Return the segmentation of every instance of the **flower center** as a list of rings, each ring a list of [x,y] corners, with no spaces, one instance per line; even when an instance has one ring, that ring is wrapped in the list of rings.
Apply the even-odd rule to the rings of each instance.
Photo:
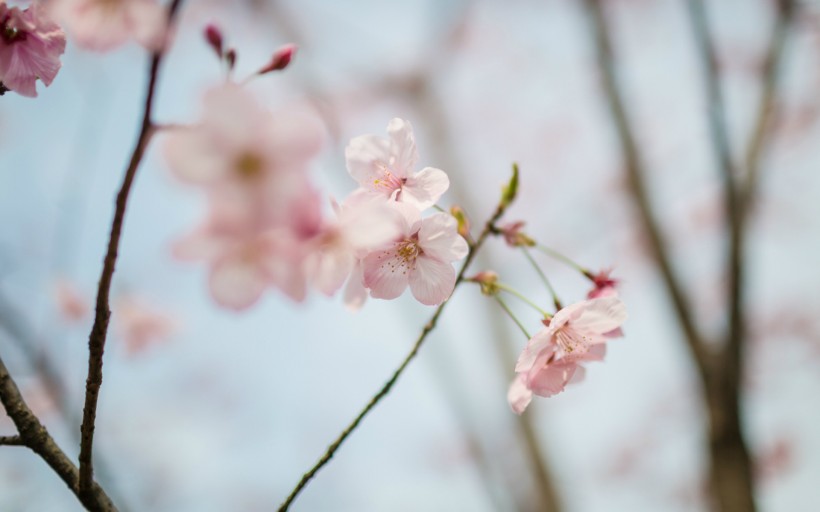
[[[261,174],[264,167],[264,161],[257,155],[250,152],[245,152],[239,156],[235,164],[235,169],[241,178],[249,180],[257,178]]]
[[[401,178],[396,175],[382,162],[378,162],[377,165],[382,174],[379,178],[374,179],[373,184],[377,190],[390,191],[400,189],[406,181],[406,178]]]
[[[567,324],[556,331],[554,336],[557,344],[566,355],[581,355],[587,352],[589,348],[589,343],[587,337],[577,331]]]

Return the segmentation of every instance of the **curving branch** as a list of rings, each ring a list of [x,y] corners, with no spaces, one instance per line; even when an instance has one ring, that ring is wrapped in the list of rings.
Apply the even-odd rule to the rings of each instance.
[[[5,442],[1,444],[18,444],[29,448],[40,456],[66,484],[88,510],[99,512],[115,512],[116,508],[109,497],[99,485],[93,482],[89,489],[85,492],[80,492],[79,481],[79,470],[59,447],[45,428],[27,405],[4,363],[0,357],[0,399],[8,415],[12,419],[20,435],[3,438],[7,440],[14,441],[16,437],[19,442]]]
[[[140,131],[121,186],[117,196],[114,216],[97,293],[94,322],[89,337],[89,360],[85,399],[81,429],[81,441],[79,458],[80,490],[83,494],[91,493],[93,486],[93,469],[92,454],[97,405],[102,379],[103,356],[110,316],[109,295],[114,272],[128,199],[138,167],[153,133],[152,113],[160,65],[163,58],[163,51],[157,51],[151,55],[149,75]],[[171,26],[182,0],[173,0],[168,9],[168,24]]]
[[[280,506],[278,512],[286,512],[298,495],[322,467],[329,462],[345,440],[353,433],[364,418],[390,391],[409,364],[416,356],[423,343],[436,326],[438,320],[449,300],[449,298],[439,306],[424,327],[411,350],[390,378],[370,400],[367,404],[348,426],[342,431],[335,441],[331,443],[316,464],[305,473],[289,495]],[[514,196],[514,189],[511,196],[507,196],[500,202],[492,216],[486,223],[475,243],[470,246],[469,251],[461,268],[456,278],[454,290],[460,285],[469,266],[488,237],[495,229],[495,224],[506,210]],[[517,167],[515,167],[514,174],[517,178]]]

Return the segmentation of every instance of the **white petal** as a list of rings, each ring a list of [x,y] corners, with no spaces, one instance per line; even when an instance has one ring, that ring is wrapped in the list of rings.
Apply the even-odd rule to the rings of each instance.
[[[353,312],[357,311],[362,307],[368,296],[368,291],[364,284],[363,266],[362,262],[358,262],[352,272],[345,288],[344,297],[344,303],[347,309]]]
[[[422,220],[419,232],[419,244],[425,254],[440,261],[449,262],[459,260],[467,255],[468,249],[466,241],[457,232],[457,220],[447,213],[437,213]]]
[[[246,260],[238,258],[229,258],[221,261],[212,267],[209,280],[210,289],[213,297],[221,306],[236,310],[246,309],[255,303],[261,296],[267,285],[267,281],[263,272],[256,266]]]
[[[427,167],[418,173],[408,178],[401,190],[399,197],[400,201],[413,204],[421,210],[428,208],[434,205],[447,190],[449,187],[449,178],[444,172],[438,169]]]
[[[381,190],[375,182],[384,178],[384,169],[390,158],[390,145],[388,140],[374,135],[363,135],[351,140],[345,151],[346,164],[349,174],[364,188],[371,190],[378,190],[382,192],[393,192]]]
[[[602,298],[592,299],[581,303],[585,305],[581,310],[577,318],[572,319],[571,322],[575,329],[598,334],[602,334],[607,333],[621,326],[627,317],[625,304],[617,297],[611,296]]]
[[[429,257],[422,256],[417,259],[415,268],[410,274],[409,284],[414,297],[424,305],[437,305],[445,301],[453,291],[456,276],[452,265]]]
[[[391,141],[391,157],[390,166],[397,171],[400,177],[407,177],[416,165],[419,157],[415,142],[412,126],[409,121],[398,118],[394,118],[388,123],[387,131]]]

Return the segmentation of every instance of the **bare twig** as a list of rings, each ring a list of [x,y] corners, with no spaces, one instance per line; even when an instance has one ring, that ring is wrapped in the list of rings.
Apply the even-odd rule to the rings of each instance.
[[[152,112],[159,70],[163,55],[162,51],[157,51],[151,56],[148,82],[141,126],[135,147],[131,156],[121,187],[117,196],[114,217],[97,293],[94,322],[89,337],[89,362],[83,418],[81,429],[81,440],[79,460],[80,466],[80,485],[81,495],[92,491],[93,474],[92,450],[98,397],[102,381],[103,356],[110,315],[109,294],[114,271],[127,203],[134,179],[145,150],[153,133]],[[172,0],[168,12],[168,24],[172,23],[182,0]]]
[[[677,319],[684,333],[686,341],[702,379],[705,380],[711,358],[694,323],[688,299],[672,266],[656,215],[650,202],[645,183],[645,170],[638,151],[614,69],[610,35],[600,0],[585,0],[586,7],[591,23],[597,58],[606,98],[623,152],[624,164],[630,190],[633,198],[638,208],[639,218],[648,237],[652,254],[658,265],[676,314]]]
[[[68,486],[86,508],[95,512],[99,511],[103,512],[116,511],[115,507],[106,493],[100,486],[93,482],[87,492],[80,492],[79,483],[79,472],[77,468],[59,447],[25,402],[18,388],[9,373],[2,359],[0,357],[0,399],[8,415],[17,427],[22,443],[40,456]]]
[[[26,446],[22,439],[19,435],[11,435],[9,436],[0,436],[0,445],[17,446]]]
[[[436,326],[438,320],[449,300],[439,305],[423,329],[410,351],[390,378],[370,400],[357,416],[327,449],[319,460],[301,479],[279,508],[279,512],[283,512],[287,510],[298,495],[321,468],[328,463],[342,444],[355,430],[364,418],[389,392],[410,363],[416,356],[423,343]],[[456,278],[455,288],[464,280],[465,272],[479,250],[493,230],[495,224],[509,205],[502,201],[486,224],[474,244],[470,246],[469,252]]]

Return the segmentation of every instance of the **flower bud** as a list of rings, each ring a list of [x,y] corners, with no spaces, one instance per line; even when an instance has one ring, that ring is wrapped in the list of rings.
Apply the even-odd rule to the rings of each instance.
[[[481,293],[488,296],[496,295],[498,292],[498,288],[496,284],[498,280],[498,274],[492,271],[483,271],[468,279],[471,281],[478,283],[481,289]]]
[[[517,247],[524,246],[531,247],[536,245],[535,241],[521,231],[525,223],[522,221],[518,221],[514,222],[508,223],[498,229],[503,236],[507,244],[512,247]]]
[[[469,240],[470,228],[470,223],[465,211],[459,206],[455,205],[450,208],[451,215],[457,220],[458,226],[457,230],[459,235]]]
[[[219,58],[223,59],[223,39],[221,31],[215,24],[208,24],[205,28],[204,35],[207,42],[211,47]]]
[[[262,68],[256,73],[260,75],[271,72],[285,69],[290,63],[297,48],[296,44],[290,43],[283,46],[275,52],[269,64]]]

